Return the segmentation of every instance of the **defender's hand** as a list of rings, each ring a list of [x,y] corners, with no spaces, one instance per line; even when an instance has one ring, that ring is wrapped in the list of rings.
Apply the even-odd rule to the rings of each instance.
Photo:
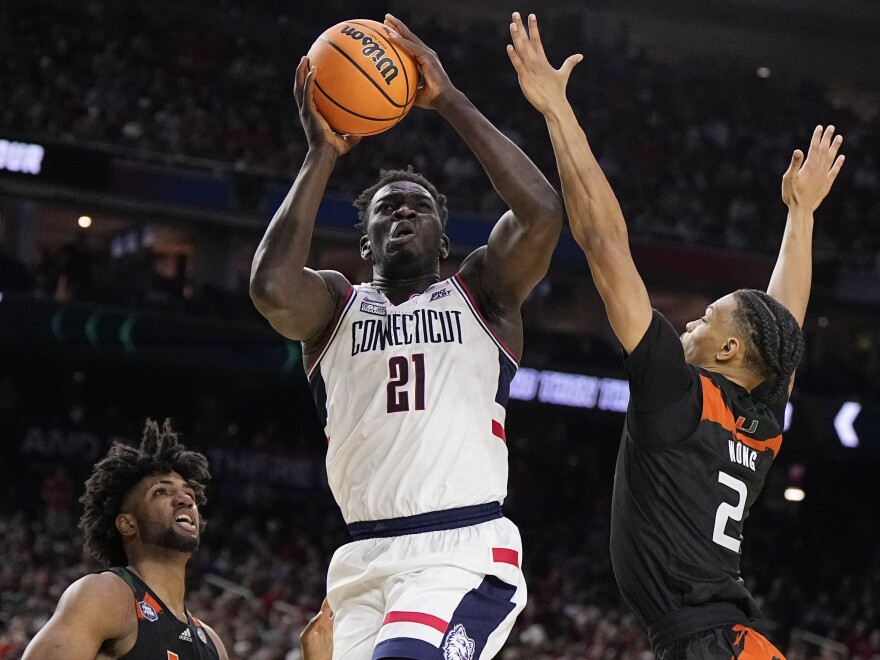
[[[332,660],[333,648],[333,614],[326,599],[325,599],[318,614],[310,620],[300,637],[304,660]]]
[[[310,149],[325,144],[332,146],[337,155],[343,155],[352,149],[360,140],[360,136],[340,135],[334,132],[315,106],[313,95],[314,89],[314,83],[317,67],[311,66],[307,57],[303,57],[297,67],[294,94],[299,111],[300,120],[304,128]]]
[[[789,167],[782,179],[782,197],[785,204],[791,209],[805,209],[811,212],[816,210],[828,193],[842,167],[845,157],[837,154],[843,140],[841,135],[834,136],[835,127],[830,125],[825,129],[820,125],[814,130],[806,160],[801,150],[795,150]]]
[[[528,101],[541,113],[545,113],[555,107],[566,103],[565,91],[571,73],[575,65],[584,58],[579,54],[569,56],[558,70],[551,66],[545,54],[542,44],[536,16],[529,14],[529,26],[527,31],[518,12],[514,12],[509,29],[513,44],[507,46],[508,55],[517,73],[520,86]]]
[[[406,51],[416,59],[421,75],[421,83],[416,96],[415,105],[426,108],[433,108],[439,98],[455,89],[442,66],[436,53],[421,41],[404,23],[390,14],[386,14],[385,23],[389,37],[392,43]]]

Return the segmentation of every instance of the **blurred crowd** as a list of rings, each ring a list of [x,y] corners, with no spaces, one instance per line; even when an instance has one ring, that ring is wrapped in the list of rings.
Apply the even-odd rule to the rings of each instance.
[[[188,393],[175,398],[196,401],[189,413],[183,407],[174,420],[187,445],[207,454],[213,475],[204,512],[209,525],[189,569],[188,607],[221,635],[233,660],[298,660],[298,634],[323,599],[327,565],[334,550],[350,539],[328,490],[323,465],[324,443],[303,409],[282,420],[285,391],[267,399],[261,408],[236,405],[236,395],[212,400],[183,383]],[[532,417],[532,424],[522,423],[517,412],[509,421],[510,483],[505,511],[522,530],[529,601],[500,657],[504,660],[650,660],[652,656],[642,629],[620,600],[611,568],[608,547],[612,476],[621,416],[614,416],[607,429],[591,424],[587,438],[579,421]],[[84,554],[76,526],[83,480],[113,439],[136,441],[142,421],[91,391],[86,377],[81,392],[47,386],[40,396],[23,388],[31,374],[0,377],[0,610],[0,660],[15,660],[52,612],[63,589],[98,566]],[[874,507],[857,507],[877,489],[875,481],[831,476],[824,496],[820,484],[811,486],[812,505],[787,504],[780,496],[790,470],[785,463],[775,467],[747,523],[742,573],[766,614],[757,626],[793,660],[848,658],[874,660],[880,655],[880,527]],[[129,370],[125,371],[132,408],[153,409],[160,394]],[[870,472],[871,460],[855,458]]]
[[[624,37],[597,40],[584,15],[567,11],[541,16],[545,43],[554,62],[576,51],[586,56],[571,78],[569,96],[622,202],[634,236],[753,252],[775,252],[785,216],[777,190],[792,149],[805,146],[815,124],[835,123],[846,138],[847,168],[816,227],[817,258],[843,261],[853,270],[877,271],[880,266],[880,125],[831,102],[822,86],[814,81],[758,77],[753,70],[694,57],[673,62],[651,59]],[[195,2],[181,6],[163,2],[110,3],[105,0],[79,0],[70,3],[12,2],[0,14],[0,128],[43,138],[119,145],[147,151],[212,159],[292,179],[306,148],[291,95],[294,67],[319,33],[343,18],[329,5],[294,14],[285,3]],[[543,122],[523,98],[505,52],[507,16],[492,22],[407,16],[416,33],[437,51],[452,80],[556,182],[555,165]],[[350,196],[372,183],[379,167],[415,165],[449,195],[453,209],[496,214],[500,205],[481,169],[459,138],[433,114],[416,109],[397,129],[365,141],[341,161],[330,185]],[[382,7],[365,4],[356,11],[380,13]]]
[[[299,660],[298,635],[321,603],[328,560],[334,548],[346,541],[335,513],[328,511],[317,524],[307,527],[292,521],[229,510],[214,502],[208,509],[209,526],[189,571],[188,607],[221,635],[233,660]],[[588,523],[588,543],[550,548],[536,539],[557,529],[527,529],[525,567],[530,590],[529,601],[500,657],[504,660],[614,659],[649,660],[652,656],[643,630],[618,599],[607,557],[607,531]],[[847,657],[840,652],[845,648],[853,660],[876,660],[880,653],[880,559],[857,572],[840,560],[816,577],[812,585],[799,585],[790,577],[777,577],[767,590],[758,592],[768,619],[762,627],[791,660]],[[23,511],[0,514],[0,556],[5,557],[0,571],[0,660],[19,659],[26,644],[47,620],[65,588],[81,576],[100,569],[81,549],[81,538],[72,530],[73,519],[60,526],[47,501],[35,514]],[[567,522],[567,535],[579,532],[577,521]],[[774,559],[773,569],[781,571],[789,559]],[[749,526],[749,535],[760,535],[764,530],[758,525]],[[79,492],[79,484],[69,489],[70,503]]]

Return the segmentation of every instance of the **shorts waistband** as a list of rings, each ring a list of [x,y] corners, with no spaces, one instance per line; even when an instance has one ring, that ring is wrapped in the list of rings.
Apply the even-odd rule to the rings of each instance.
[[[385,538],[436,531],[449,530],[478,524],[503,517],[500,502],[482,504],[419,514],[411,516],[371,521],[361,521],[348,524],[348,530],[355,541],[376,538]]]
[[[738,606],[724,601],[723,603],[711,603],[701,606],[689,607],[667,614],[652,622],[648,627],[648,632],[651,645],[654,649],[667,646],[678,640],[704,630],[726,625],[747,624],[749,620],[746,614]]]

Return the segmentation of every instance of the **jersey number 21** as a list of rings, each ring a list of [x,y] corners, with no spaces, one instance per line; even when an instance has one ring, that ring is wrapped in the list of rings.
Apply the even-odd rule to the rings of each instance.
[[[412,369],[410,369],[410,360],[403,356],[394,356],[388,359],[389,380],[386,386],[387,400],[387,413],[394,413],[412,410],[425,410],[425,366],[424,353],[412,354]]]

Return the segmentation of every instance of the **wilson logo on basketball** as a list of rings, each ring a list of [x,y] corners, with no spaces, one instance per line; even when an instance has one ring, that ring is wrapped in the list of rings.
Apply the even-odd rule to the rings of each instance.
[[[363,31],[348,25],[344,25],[341,30],[342,34],[362,43],[363,47],[361,53],[375,63],[375,67],[379,72],[385,81],[386,85],[390,85],[399,72],[398,68],[392,59],[385,56],[386,51],[381,44],[370,37],[366,36]]]

